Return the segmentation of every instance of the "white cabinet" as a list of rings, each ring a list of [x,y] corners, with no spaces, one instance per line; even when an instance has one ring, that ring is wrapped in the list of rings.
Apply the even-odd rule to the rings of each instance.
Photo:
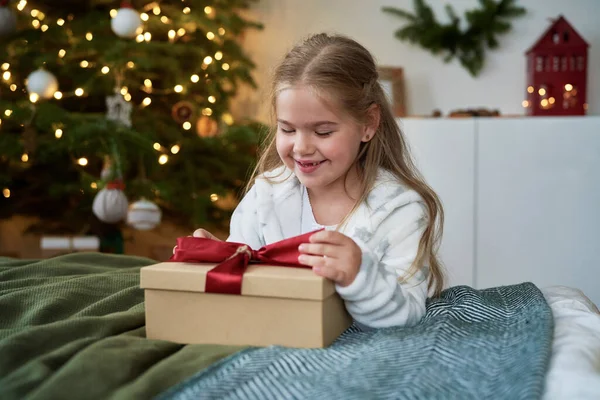
[[[451,276],[450,285],[465,284],[480,288],[530,281],[541,287],[552,285],[566,285],[581,288],[595,303],[600,303],[600,117],[569,117],[535,118],[438,119],[406,119],[401,122],[422,172],[444,202],[447,218],[441,252]]]

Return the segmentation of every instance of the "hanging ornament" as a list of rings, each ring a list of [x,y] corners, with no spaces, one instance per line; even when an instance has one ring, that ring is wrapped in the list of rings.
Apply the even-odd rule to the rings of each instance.
[[[139,230],[150,230],[160,224],[162,214],[160,208],[155,203],[143,198],[142,199],[130,205],[127,215],[127,224]]]
[[[104,181],[108,181],[114,177],[114,172],[113,163],[110,157],[111,156],[105,155],[104,160],[103,167],[100,174],[100,178]]]
[[[116,35],[122,38],[133,38],[137,35],[137,31],[140,27],[142,23],[139,13],[132,8],[131,4],[127,2],[123,2],[115,17],[111,21],[111,28]]]
[[[202,137],[213,137],[217,135],[218,131],[218,123],[214,120],[207,116],[203,116],[198,119],[196,127],[198,135]]]
[[[129,101],[128,103],[121,94],[118,88],[115,88],[115,94],[112,96],[107,96],[106,100],[107,110],[107,119],[114,121],[119,122],[128,127],[132,127],[131,118],[132,105]]]
[[[40,99],[48,99],[53,97],[55,92],[58,90],[58,82],[55,76],[47,70],[40,68],[30,74],[27,78],[27,89],[30,94],[37,94]]]
[[[123,191],[125,187],[123,181],[119,179],[116,179],[107,184],[106,187],[98,192],[94,199],[92,209],[95,216],[102,221],[106,223],[115,223],[121,221],[127,216],[128,208],[128,201]]]
[[[8,5],[8,0],[0,0],[0,37],[8,36],[16,31],[16,16],[13,10]]]
[[[194,112],[193,104],[187,101],[180,101],[173,106],[172,111],[172,117],[176,122],[181,123],[188,121],[193,118]]]

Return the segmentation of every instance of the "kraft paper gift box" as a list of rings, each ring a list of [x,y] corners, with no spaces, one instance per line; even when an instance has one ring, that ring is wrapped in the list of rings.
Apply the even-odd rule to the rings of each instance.
[[[186,262],[174,261],[165,262],[141,268],[140,286],[145,290],[146,332],[148,339],[160,339],[186,344],[196,343],[209,344],[264,346],[276,345],[301,348],[320,348],[328,346],[351,325],[352,321],[345,308],[343,301],[336,292],[333,282],[318,276],[309,268],[258,263],[248,264],[251,259],[262,259],[255,252],[242,245],[196,238],[178,238],[178,248],[182,240],[193,241],[202,245],[229,246],[229,256],[212,257],[212,262],[190,262],[197,256],[190,256]],[[218,287],[231,285],[230,277],[238,275],[239,282],[232,287],[242,286],[232,290]],[[227,263],[231,264],[227,273],[219,273],[214,271]],[[172,260],[185,259],[176,253]],[[291,239],[304,240],[308,234]],[[297,243],[293,242],[291,246],[297,248]]]

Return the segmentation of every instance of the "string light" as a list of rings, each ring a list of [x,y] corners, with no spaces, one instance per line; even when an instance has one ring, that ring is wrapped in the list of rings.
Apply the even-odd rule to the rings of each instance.
[[[63,58],[66,54],[66,50],[62,49],[60,49],[58,53],[59,58]]]
[[[223,53],[221,51],[217,51],[215,54],[214,58],[217,60],[221,60],[223,57]]]
[[[97,189],[97,184],[96,182],[92,182],[90,185],[91,188],[93,189]]]
[[[196,74],[195,74],[191,76],[190,79],[193,83],[195,83],[199,82],[199,78],[200,79],[198,75]]]
[[[149,106],[151,103],[151,99],[148,97],[147,97],[143,100],[142,104],[145,106]]]
[[[573,89],[573,85],[571,84],[566,84],[564,87],[566,91],[571,91]]]
[[[124,86],[123,86],[120,91],[121,94],[124,95],[128,93],[128,87]]]
[[[11,72],[9,71],[5,71],[2,76],[3,76],[3,79],[7,81],[11,78]]]
[[[216,98],[214,96],[210,96],[209,95],[208,100],[210,103],[214,103],[216,102]]]
[[[30,13],[31,17],[36,18],[38,16],[39,12],[37,9],[32,9]]]
[[[145,34],[144,32],[144,39],[148,42],[150,42],[152,36],[150,32],[146,32]]]
[[[128,102],[131,101],[132,97],[130,93],[128,93],[124,95],[124,99]]]
[[[157,151],[159,151],[162,147],[157,141],[155,144],[154,142],[153,148]]]
[[[206,36],[209,40],[213,40],[215,37],[214,33],[209,31],[206,35]]]
[[[116,9],[112,9],[111,8],[110,13],[111,18],[115,18],[117,16],[118,12]]]
[[[81,158],[79,158],[77,162],[78,162],[78,164],[82,166],[86,166],[88,163],[88,162],[87,158],[83,157]]]
[[[5,111],[5,115],[6,117],[10,117],[12,113],[12,110],[8,109],[6,110]]]
[[[191,128],[191,123],[188,121],[187,121],[183,123],[183,129],[188,130],[192,129]]]
[[[210,195],[210,200],[213,202],[215,202],[219,200],[219,199],[218,195],[213,193],[213,194]]]
[[[82,62],[81,60],[80,66],[83,68],[87,68],[89,66],[89,62],[85,60],[83,60]]]
[[[145,79],[144,82],[145,87],[148,88],[152,88],[152,81],[149,79]]]
[[[28,162],[29,158],[28,154],[26,153],[24,153],[21,157],[21,161],[25,163]]]
[[[63,26],[65,22],[64,19],[60,18],[57,21],[57,25],[62,26]]]
[[[161,10],[159,6],[157,6],[153,8],[153,13],[158,16],[161,12]]]
[[[10,90],[14,92],[15,91],[17,90],[17,85],[15,84],[11,84],[10,86]]]
[[[133,61],[129,61],[127,64],[127,66],[129,69],[133,69],[135,67],[135,63]]]
[[[40,20],[44,20],[45,18],[45,14],[43,12],[39,11],[37,17]]]
[[[163,24],[168,24],[169,20],[168,17],[164,16],[161,17],[161,22],[165,23]]]
[[[234,123],[233,116],[229,113],[224,113],[222,116],[222,120],[228,125],[232,125]]]
[[[227,69],[228,71],[230,67],[228,63],[224,63],[222,66],[222,69],[227,71]]]
[[[529,101],[525,100],[522,102],[522,106],[525,108],[529,107]]]
[[[93,39],[93,34],[91,32],[87,32],[86,34],[86,38],[88,41],[92,41]]]
[[[10,189],[8,188],[4,188],[3,191],[3,195],[5,198],[9,198],[11,194]]]
[[[555,102],[555,98],[553,97],[551,97],[549,99],[548,98],[549,104],[554,104]]]
[[[32,26],[37,29],[40,27],[40,21],[36,19],[35,18],[32,22]]]
[[[57,90],[54,94],[55,99],[59,100],[62,99],[63,95],[62,92],[58,91]]]
[[[81,88],[77,88],[75,91],[75,95],[79,97],[83,95],[84,94],[84,90]]]
[[[202,114],[206,116],[211,116],[213,112],[212,109],[207,107],[202,110]]]
[[[23,10],[27,4],[27,1],[25,0],[21,0],[17,6],[17,7],[19,11],[23,11]]]
[[[30,101],[30,102],[35,103],[39,100],[39,95],[35,93],[31,93],[29,97]]]
[[[207,15],[211,14],[213,10],[212,7],[208,6],[207,5],[204,9],[204,11]]]
[[[177,32],[178,36],[184,36],[186,32],[187,31],[183,28],[180,28]]]
[[[224,28],[220,27],[218,30],[219,35],[223,36],[223,34],[224,36],[226,32]]]
[[[173,40],[176,36],[177,34],[175,30],[169,30],[168,35],[169,39]]]
[[[534,88],[533,86],[529,86],[527,89],[528,94],[529,93],[533,93],[534,92]]]
[[[191,10],[190,7],[186,7],[183,9],[183,13],[186,14],[190,14]]]
[[[541,95],[542,96],[546,94],[546,90],[544,88],[540,88],[538,92],[540,96]]]
[[[168,161],[168,155],[164,154],[160,156],[158,162],[162,165],[166,164]]]
[[[207,65],[211,64],[213,60],[212,57],[208,56],[206,56],[203,61],[203,63]]]
[[[10,68],[10,64],[8,63],[3,63],[1,67],[3,71],[4,70],[5,71],[9,69]]]
[[[63,130],[59,128],[58,127],[55,131],[55,136],[58,140],[59,139],[61,138],[63,134]]]
[[[182,85],[176,85],[174,88],[175,92],[180,93],[184,90],[183,89]]]
[[[110,68],[108,66],[104,66],[101,70],[102,73],[104,74],[108,74],[110,72]]]
[[[140,13],[140,18],[144,21],[148,21],[149,19],[149,18],[148,14],[144,13],[142,13],[141,15]]]
[[[44,24],[41,28],[42,32],[46,32],[49,28],[48,25]]]
[[[180,150],[180,146],[178,145],[173,145],[171,148],[171,153],[173,154],[177,154]]]
[[[142,34],[140,34],[136,36],[136,42],[139,43],[143,42],[145,39],[144,40],[144,35]]]

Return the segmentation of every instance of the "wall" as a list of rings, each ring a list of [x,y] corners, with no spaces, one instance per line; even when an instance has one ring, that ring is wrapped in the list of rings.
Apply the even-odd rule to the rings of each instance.
[[[533,45],[550,24],[548,19],[563,14],[590,44],[588,72],[588,115],[600,115],[600,51],[600,26],[597,22],[600,10],[600,2],[596,0],[531,0],[518,2],[529,10],[526,16],[513,20],[513,30],[501,38],[500,48],[486,55],[486,66],[479,77],[474,79],[455,61],[446,65],[441,58],[435,57],[419,47],[400,41],[394,37],[394,31],[402,26],[403,20],[380,11],[382,6],[394,6],[413,11],[413,0],[260,0],[251,7],[250,16],[265,24],[265,30],[248,33],[245,39],[245,47],[257,65],[254,75],[260,89],[257,93],[243,93],[236,104],[236,114],[265,119],[267,115],[265,95],[268,91],[270,70],[294,43],[309,34],[324,31],[346,34],[359,41],[373,53],[380,65],[404,67],[408,113],[412,115],[428,115],[435,109],[439,109],[445,114],[454,109],[472,107],[483,107],[500,110],[502,114],[523,114],[522,103],[525,92],[525,51]],[[439,20],[446,20],[445,5],[451,3],[459,16],[466,10],[478,6],[478,0],[427,0],[434,10]]]

